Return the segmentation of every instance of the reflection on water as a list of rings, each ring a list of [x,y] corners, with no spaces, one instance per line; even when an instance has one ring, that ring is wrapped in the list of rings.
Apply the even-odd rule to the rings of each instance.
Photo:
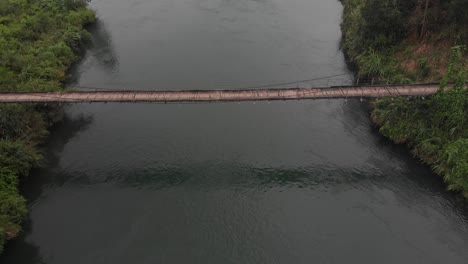
[[[90,25],[89,31],[92,35],[92,47],[89,51],[89,55],[96,59],[99,64],[97,66],[102,68],[112,73],[118,68],[118,59],[117,55],[114,50],[112,44],[112,38],[102,21],[98,20],[91,27]]]
[[[118,77],[118,66],[119,60],[112,44],[112,37],[107,30],[105,24],[98,18],[95,23],[89,26],[87,29],[91,34],[91,44],[88,48],[78,68],[73,71],[74,73],[68,82],[68,85],[83,89],[96,87],[96,84],[81,83],[77,85],[82,77],[83,73],[90,70],[95,71],[102,71],[111,76]],[[106,83],[100,82],[99,86],[112,89],[112,83]]]
[[[38,199],[41,194],[42,190],[41,186],[51,181],[56,181],[60,179],[50,169],[59,165],[61,156],[66,145],[81,132],[89,128],[93,121],[93,117],[89,115],[79,115],[72,117],[66,114],[65,114],[61,122],[55,125],[51,130],[51,134],[43,151],[46,158],[46,164],[43,165],[44,168],[37,169],[32,173],[33,175],[23,187],[24,196],[30,201],[34,201]]]
[[[60,161],[60,156],[67,143],[75,137],[82,131],[88,129],[92,122],[92,116],[79,115],[75,117],[71,117],[68,115],[64,115],[63,120],[52,129],[52,133],[47,142],[44,152],[46,160],[45,168],[35,170],[28,179],[27,184],[23,183],[22,188],[22,193],[30,203],[30,207],[34,205],[34,202],[38,200],[41,195],[43,195],[44,186],[51,182],[55,182],[62,185],[65,180],[59,181],[60,174],[55,173],[49,169],[58,165]],[[32,243],[28,243],[25,239],[25,235],[32,232],[31,215],[28,215],[28,218],[23,225],[23,231],[18,239],[11,241],[7,244],[7,248],[5,256],[5,262],[8,262],[11,257],[14,257],[13,263],[35,263],[40,264],[45,263],[39,253],[38,247]]]

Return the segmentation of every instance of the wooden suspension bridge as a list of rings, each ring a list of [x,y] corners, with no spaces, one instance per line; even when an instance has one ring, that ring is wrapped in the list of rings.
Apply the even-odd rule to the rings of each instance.
[[[285,88],[230,90],[197,90],[163,91],[123,90],[103,91],[84,91],[62,92],[8,92],[0,93],[0,103],[40,103],[63,102],[71,103],[88,102],[160,102],[164,103],[175,102],[211,102],[234,101],[289,100],[317,99],[334,98],[368,98],[414,96],[426,96],[434,94],[439,90],[439,84],[418,84],[414,85],[379,85],[357,86],[338,86],[314,88]]]

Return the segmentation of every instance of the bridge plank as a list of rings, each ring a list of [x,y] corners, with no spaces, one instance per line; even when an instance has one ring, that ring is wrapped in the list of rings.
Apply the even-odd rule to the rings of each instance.
[[[286,100],[309,99],[332,98],[375,97],[418,96],[424,96],[434,94],[439,90],[439,84],[426,84],[424,85],[396,85],[374,86],[343,86],[335,87],[301,88],[263,89],[241,90],[196,90],[174,91],[93,91],[86,92],[82,91],[71,92],[17,93],[0,93],[0,103],[48,102],[177,102],[218,101],[243,101],[266,100]]]

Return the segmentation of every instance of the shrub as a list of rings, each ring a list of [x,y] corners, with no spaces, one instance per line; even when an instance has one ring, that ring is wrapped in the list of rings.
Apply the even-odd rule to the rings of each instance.
[[[26,204],[26,200],[18,194],[18,179],[13,170],[1,167],[0,168],[0,254],[3,250],[4,244],[6,240],[15,237],[21,230],[20,224],[25,218],[27,213]]]

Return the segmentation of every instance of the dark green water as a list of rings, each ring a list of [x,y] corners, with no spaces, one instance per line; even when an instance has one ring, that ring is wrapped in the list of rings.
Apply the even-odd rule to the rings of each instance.
[[[8,245],[5,255],[0,258],[2,264],[245,263],[468,263],[468,233],[467,210],[428,169],[417,164],[403,147],[395,147],[378,135],[369,122],[366,104],[356,100],[324,100],[320,101],[204,104],[80,104],[67,107],[67,119],[54,132],[47,147],[49,165],[38,171],[26,185],[24,192],[30,202],[30,218],[21,237]],[[108,87],[116,89],[195,89],[234,88],[349,73],[339,48],[342,5],[336,0],[94,0],[92,4],[100,20],[92,29],[94,45],[74,72],[76,85]],[[351,82],[342,76],[337,82]]]

